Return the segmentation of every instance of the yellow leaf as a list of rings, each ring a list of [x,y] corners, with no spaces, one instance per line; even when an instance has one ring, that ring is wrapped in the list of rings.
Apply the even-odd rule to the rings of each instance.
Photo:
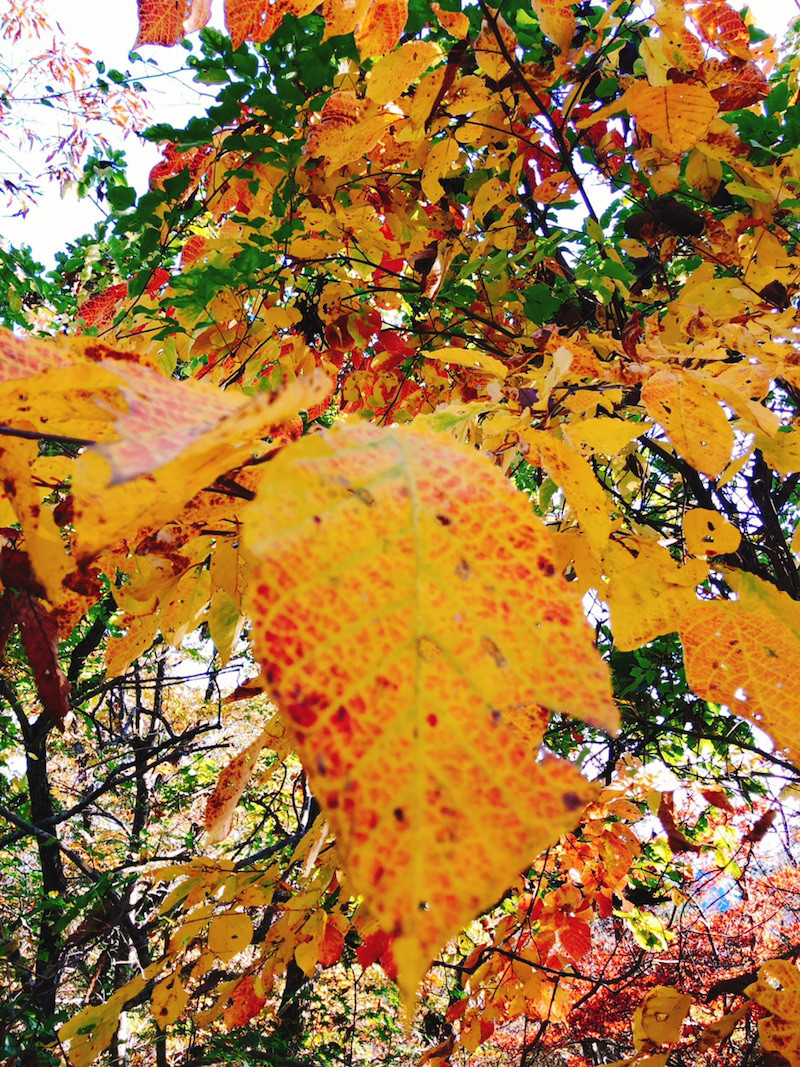
[[[510,70],[506,54],[514,59],[519,43],[518,38],[501,14],[494,15],[493,26],[488,19],[484,19],[481,31],[475,43],[475,56],[480,70],[495,82],[499,82]],[[498,36],[495,32],[495,26],[503,45],[498,42]]]
[[[777,1052],[790,1066],[800,1063],[800,973],[795,965],[785,960],[770,960],[759,968],[758,979],[745,990],[749,998],[771,1014],[759,1022],[759,1034],[763,1048],[768,1052]]]
[[[670,1044],[679,1040],[683,1023],[691,1006],[691,997],[680,993],[672,987],[656,986],[647,993],[634,1016],[633,1033],[634,1047],[639,1051],[654,1045]]]
[[[138,975],[124,985],[104,1004],[86,1006],[58,1030],[58,1039],[64,1043],[69,1042],[69,1062],[72,1067],[89,1067],[110,1044],[118,1027],[120,1014],[127,1001],[134,999],[144,988],[146,984],[163,966],[159,963],[148,968],[144,975]]]
[[[691,151],[686,166],[686,181],[708,201],[712,199],[719,189],[722,181],[723,172],[721,162],[717,159],[707,155],[697,148]]]
[[[240,398],[233,408],[226,401],[219,410],[219,418],[202,429],[192,413],[196,399],[195,390],[181,391],[184,382],[171,383],[177,390],[159,416],[164,426],[175,426],[183,418],[194,425],[189,432],[179,431],[183,441],[182,450],[170,448],[170,460],[162,465],[160,447],[155,441],[152,465],[147,474],[142,471],[143,456],[139,445],[132,444],[138,460],[134,468],[126,464],[126,440],[105,445],[103,456],[89,450],[77,459],[74,482],[75,524],[79,529],[78,554],[83,558],[92,557],[103,548],[147,526],[160,526],[175,516],[186,502],[222,474],[239,465],[252,454],[254,442],[287,419],[324,398],[327,379],[319,374],[307,379],[297,379],[275,393],[260,394],[249,400]],[[223,398],[226,394],[210,386],[211,391]],[[131,473],[134,469],[142,472],[140,477]],[[121,484],[120,478],[133,478]]]
[[[474,349],[447,347],[422,353],[426,359],[431,359],[454,365],[462,366],[486,372],[500,378],[505,378],[507,371],[506,367],[500,360]]]
[[[308,978],[312,978],[316,969],[320,956],[322,940],[324,936],[328,916],[324,910],[317,908],[311,915],[309,919],[304,925],[299,935],[303,940],[296,946],[294,954],[297,964]]]
[[[444,30],[453,36],[463,40],[468,36],[469,30],[469,19],[463,12],[444,10],[439,3],[433,2],[430,6],[440,24]]]
[[[663,148],[676,154],[686,153],[702,140],[718,110],[718,106],[711,94],[703,85],[688,83],[653,86],[642,80],[637,80],[619,99],[576,123],[579,128],[590,126],[601,120],[625,110],[646,130],[659,138]]]
[[[642,400],[650,416],[663,426],[675,450],[698,471],[712,478],[718,477],[730,461],[734,442],[734,434],[723,409],[700,377],[689,371],[659,371],[647,380],[642,387]]]
[[[179,1018],[189,1000],[189,995],[183,986],[177,973],[173,973],[154,986],[150,1002],[151,1012],[158,1027],[163,1030]]]
[[[687,550],[690,554],[698,556],[713,556],[736,552],[741,541],[741,534],[736,527],[717,512],[709,509],[695,508],[685,513],[683,521],[683,532]]]
[[[42,491],[34,485],[30,470],[38,454],[38,443],[33,441],[4,439],[0,447],[0,475],[9,499],[24,533],[25,544],[35,575],[42,585],[51,604],[58,604],[63,595],[62,580],[70,568],[70,563],[63,540],[50,508],[42,502]]]
[[[746,1004],[738,1009],[726,1015],[703,1029],[699,1037],[699,1050],[702,1052],[706,1051],[714,1045],[724,1040],[731,1035],[738,1024],[750,1010],[750,1006]]]
[[[800,718],[800,604],[768,583],[742,572],[738,577],[738,600],[697,602],[684,619],[680,628],[689,685],[697,695],[707,700],[727,705],[731,710],[769,733],[779,748],[787,750],[795,762],[800,756],[796,727]]]
[[[579,600],[556,571],[547,530],[532,514],[526,497],[513,489],[484,457],[443,437],[407,428],[381,430],[367,425],[346,427],[289,444],[271,464],[270,478],[248,512],[244,538],[254,562],[250,605],[256,653],[334,833],[348,876],[384,929],[398,936],[393,950],[407,1002],[438,948],[493,899],[540,850],[572,825],[595,790],[571,765],[552,759],[537,761],[521,722],[520,710],[541,704],[614,729],[617,723],[605,666],[595,652]],[[555,666],[569,661],[568,674]]]
[[[218,588],[212,597],[208,613],[208,623],[210,636],[219,654],[220,662],[223,667],[228,663],[236,647],[244,626],[245,621],[235,600],[224,590]]]
[[[586,452],[611,457],[621,454],[631,442],[646,432],[653,425],[648,422],[633,423],[623,419],[598,417],[586,419],[571,423],[565,428],[565,433],[571,443]]]
[[[422,176],[422,192],[426,200],[434,204],[441,199],[445,191],[439,180],[448,176],[459,158],[460,149],[456,139],[447,136],[432,145],[425,161]]]
[[[568,51],[575,32],[575,17],[571,4],[566,0],[532,0],[532,6],[539,20],[541,30],[560,50],[563,55]]]
[[[770,584],[742,572],[738,577],[738,601],[706,601],[696,604],[686,617],[681,627],[688,683],[698,696],[730,707],[732,711],[767,731],[779,748],[786,749],[795,762],[800,755],[797,733],[800,717],[800,604]]]
[[[615,643],[620,650],[629,651],[648,643],[657,636],[678,630],[682,619],[696,604],[695,587],[706,577],[708,567],[697,559],[680,568],[667,550],[656,542],[630,536],[622,543],[610,542],[604,558],[609,585],[600,595],[609,605]]]
[[[606,495],[586,460],[567,444],[545,431],[527,430],[521,435],[531,446],[530,461],[543,465],[555,483],[563,489],[568,503],[596,555],[601,556],[607,545],[612,526]]]
[[[397,100],[418,78],[442,56],[441,48],[433,41],[409,41],[378,60],[368,75],[366,94],[368,98],[381,105]]]
[[[208,948],[219,958],[227,962],[250,945],[253,935],[253,926],[252,921],[246,913],[231,911],[215,917],[210,923],[208,933]]]
[[[126,630],[122,637],[109,637],[105,651],[106,669],[108,678],[114,678],[123,675],[135,659],[150,647],[157,633],[159,620],[157,614],[153,612],[145,616],[126,619]]]
[[[220,591],[225,592],[239,606],[241,602],[241,590],[244,586],[243,573],[245,566],[239,546],[238,531],[236,536],[222,537],[217,538],[210,565],[211,587],[214,592]]]

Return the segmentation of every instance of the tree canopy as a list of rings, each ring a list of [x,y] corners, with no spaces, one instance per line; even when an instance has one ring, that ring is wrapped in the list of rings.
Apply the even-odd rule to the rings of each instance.
[[[208,0],[139,0],[139,45],[184,49],[186,69],[214,102],[180,129],[158,122],[143,133],[164,149],[143,196],[128,184],[121,155],[61,145],[108,215],[45,272],[26,250],[0,244],[0,472],[0,739],[2,1050],[14,1067],[237,1064],[719,1065],[800,1063],[800,880],[797,826],[800,696],[800,108],[795,36],[781,46],[725,0],[487,3],[417,0],[225,0],[225,32],[210,26]],[[142,84],[85,62],[81,84],[59,70],[64,93],[83,93],[127,127],[143,123]],[[7,3],[5,36],[38,33],[23,4]]]

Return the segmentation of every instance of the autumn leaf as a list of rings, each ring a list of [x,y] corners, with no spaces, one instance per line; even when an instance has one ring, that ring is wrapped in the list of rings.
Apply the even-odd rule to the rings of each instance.
[[[691,997],[680,993],[672,987],[656,986],[647,993],[634,1017],[633,1034],[634,1046],[640,1051],[649,1049],[655,1046],[677,1042],[680,1037],[682,1026],[691,1006]]]
[[[606,496],[586,460],[565,442],[544,431],[528,430],[521,435],[531,447],[531,461],[542,465],[555,483],[564,490],[567,500],[587,538],[592,549],[598,556],[602,556],[608,542],[612,527]]]
[[[247,947],[252,941],[253,933],[253,922],[245,912],[230,911],[214,917],[209,926],[208,933],[208,949],[225,962],[227,962]]]
[[[369,0],[369,6],[359,21],[354,37],[362,60],[370,57],[383,56],[390,52],[398,43],[405,27],[408,16],[408,0]]]
[[[150,1003],[152,1015],[158,1027],[163,1030],[179,1018],[189,1000],[189,994],[183,986],[177,973],[173,973],[155,985],[152,992]]]
[[[675,449],[697,470],[713,478],[719,476],[730,461],[734,442],[734,434],[723,409],[701,377],[684,370],[681,374],[660,370],[646,381],[642,389],[642,399],[650,416],[664,427]]]
[[[180,392],[162,393],[154,388],[150,403],[143,390],[132,397],[129,417],[121,420],[119,441],[106,443],[78,457],[73,488],[76,524],[82,526],[83,535],[76,538],[78,555],[88,559],[126,533],[148,526],[159,526],[170,520],[193,495],[214,482],[215,478],[251,457],[255,441],[323,396],[326,388],[323,377],[315,375],[307,381],[298,380],[276,392],[257,395],[251,399],[225,400],[215,412],[198,407],[196,389],[180,390],[181,383],[172,383]],[[153,431],[140,436],[142,421]]]
[[[695,147],[703,138],[718,110],[718,104],[705,86],[694,84],[669,84],[658,87],[637,79],[619,99],[592,114],[591,118],[581,119],[577,125],[581,128],[595,124],[600,120],[625,110],[646,130],[657,137],[665,149],[676,154],[684,153]]]
[[[535,854],[573,825],[594,790],[573,767],[552,758],[539,762],[529,746],[541,737],[540,726],[522,713],[532,704],[557,709],[610,728],[617,724],[604,667],[593,649],[579,603],[554,569],[547,533],[530,512],[527,504],[482,457],[445,439],[411,430],[381,431],[363,425],[291,444],[272,464],[271,477],[246,517],[245,540],[254,562],[251,606],[257,654],[333,829],[349,876],[384,929],[396,935],[394,952],[407,1002],[438,947],[497,895]],[[492,514],[491,548],[483,518]],[[569,662],[568,673],[548,665]]]
[[[798,708],[800,700],[800,660],[798,653],[800,638],[800,605],[786,594],[755,576],[742,573],[737,576],[738,600],[698,601],[684,618],[680,628],[689,684],[697,695],[707,700],[727,705],[732,711],[769,733],[779,748],[786,750],[795,763],[800,757],[800,746],[797,735]]]
[[[138,0],[139,30],[134,46],[135,48],[143,44],[153,44],[169,46],[174,45],[183,38],[184,22],[190,14],[191,6],[188,0]]]
[[[712,556],[736,552],[741,542],[741,533],[735,526],[718,513],[710,509],[696,508],[690,510],[684,515],[683,530],[687,550],[690,554],[698,556]]]
[[[575,32],[575,15],[571,4],[565,0],[533,0],[533,8],[538,18],[543,33],[550,38],[563,54],[568,51]]]
[[[224,1023],[228,1030],[243,1026],[260,1013],[267,1001],[267,995],[264,989],[264,984],[257,975],[247,975],[235,986],[231,994],[229,1005],[224,1008],[223,1015]]]
[[[441,58],[442,51],[434,42],[418,41],[410,41],[397,48],[377,61],[368,75],[366,95],[377,104],[384,105],[399,98],[421,74]]]
[[[206,803],[205,818],[206,839],[208,843],[216,843],[225,839],[231,831],[234,811],[251,777],[261,751],[269,744],[271,734],[268,729],[233,759],[221,773],[214,790]]]
[[[13,609],[19,627],[22,643],[32,671],[37,691],[43,710],[56,726],[62,727],[69,708],[70,686],[58,659],[58,628],[54,616],[43,601],[22,591],[13,601]]]
[[[800,1057],[800,975],[796,966],[788,960],[770,960],[759,968],[758,979],[745,990],[749,998],[770,1014],[759,1022],[759,1034],[763,1048],[768,1052],[777,1052],[787,1063],[796,1063]]]

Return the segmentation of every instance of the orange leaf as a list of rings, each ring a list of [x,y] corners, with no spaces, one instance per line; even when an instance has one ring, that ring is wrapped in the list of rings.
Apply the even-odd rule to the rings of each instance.
[[[229,1005],[223,1010],[223,1018],[225,1026],[228,1030],[243,1026],[260,1013],[267,1001],[267,996],[264,990],[264,984],[258,976],[248,975],[241,980],[232,991]]]
[[[405,28],[408,16],[408,0],[371,0],[365,15],[361,19],[355,33],[355,40],[362,60],[371,57],[383,56],[396,47]]]
[[[574,962],[578,962],[591,951],[592,939],[590,925],[574,917],[570,922],[558,930],[558,938],[565,952]]]
[[[501,892],[541,849],[572,827],[595,789],[570,765],[551,758],[539,763],[530,745],[538,740],[539,718],[525,719],[533,705],[555,708],[605,726],[617,725],[605,667],[595,652],[579,599],[556,571],[548,534],[526,501],[481,455],[446,438],[415,430],[352,426],[291,444],[271,464],[270,477],[248,513],[244,531],[254,561],[251,605],[256,651],[334,832],[350,879],[384,930],[397,934],[394,953],[407,997],[442,944]],[[569,661],[569,675],[554,666]]]
[[[191,6],[188,0],[138,0],[139,24],[139,31],[134,47],[144,44],[174,45],[184,37],[184,22],[190,14]]]
[[[733,9],[723,0],[707,0],[692,12],[691,16],[701,35],[708,44],[730,55],[746,60],[750,58],[751,41],[747,26],[739,13]]]
[[[220,775],[217,784],[206,805],[205,816],[206,839],[208,843],[216,843],[225,839],[231,831],[234,811],[251,777],[260,753],[270,740],[270,731],[264,731],[261,735],[231,761]]]
[[[673,793],[664,793],[661,799],[658,814],[659,819],[666,834],[670,849],[675,854],[687,852],[698,854],[701,850],[699,845],[687,839],[677,826],[674,816]]]
[[[579,129],[594,125],[600,120],[626,109],[643,129],[658,137],[664,149],[677,154],[683,154],[693,148],[705,135],[718,110],[718,104],[705,86],[694,84],[669,84],[665,86],[652,86],[644,81],[635,81],[618,100],[578,122]]]
[[[266,0],[225,0],[225,24],[231,39],[231,46],[235,50],[246,40],[257,42],[266,42],[279,27],[288,9],[288,5],[280,0],[275,3],[270,3]]]
[[[344,939],[349,923],[343,916],[335,915],[329,915],[319,952],[319,965],[324,968],[332,966],[338,962],[341,957],[344,947]]]
[[[773,586],[750,575],[740,574],[739,600],[698,602],[685,617],[680,629],[688,683],[697,695],[707,700],[727,705],[730,709],[769,733],[779,748],[787,749],[794,762],[800,758],[797,725],[800,720],[800,604]]]

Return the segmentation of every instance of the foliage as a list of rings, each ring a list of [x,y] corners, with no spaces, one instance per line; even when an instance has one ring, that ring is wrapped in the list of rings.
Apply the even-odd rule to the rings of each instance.
[[[227,0],[227,35],[206,27],[186,64],[217,99],[182,130],[158,124],[147,133],[165,149],[141,198],[117,169],[105,189],[111,221],[70,249],[47,280],[26,260],[29,291],[0,337],[2,508],[2,736],[10,770],[0,784],[3,844],[2,950],[7,967],[6,1054],[21,1063],[397,1063],[686,1063],[799,1062],[796,797],[800,640],[798,376],[798,148],[796,61],[722,0],[659,1],[650,17],[632,3],[462,5],[386,0],[315,4]],[[208,4],[140,0],[140,41],[171,45],[207,21]]]
[[[82,177],[85,163],[91,157],[97,162],[112,150],[106,133],[115,127],[126,134],[145,125],[147,114],[141,83],[131,83],[128,74],[94,63],[88,48],[68,41],[59,25],[51,21],[44,0],[5,0],[0,9],[0,39],[9,50],[9,60],[0,61],[1,92],[0,97],[0,139],[3,162],[0,168],[0,187],[7,207],[24,216],[38,200],[44,183],[56,183],[62,187]],[[14,66],[9,65],[13,51]]]

